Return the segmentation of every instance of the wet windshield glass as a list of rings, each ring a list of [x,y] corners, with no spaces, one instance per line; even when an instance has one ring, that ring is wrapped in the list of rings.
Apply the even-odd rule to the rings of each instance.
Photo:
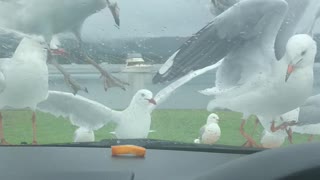
[[[274,0],[270,1],[258,0],[163,0],[159,1],[141,0],[130,1],[122,0],[0,0],[0,134],[1,144],[43,144],[100,141],[107,139],[155,139],[197,144],[224,145],[271,148],[317,140],[320,129],[320,96],[319,96],[317,43],[319,39],[319,31],[318,22],[320,1],[314,0],[304,1]]]

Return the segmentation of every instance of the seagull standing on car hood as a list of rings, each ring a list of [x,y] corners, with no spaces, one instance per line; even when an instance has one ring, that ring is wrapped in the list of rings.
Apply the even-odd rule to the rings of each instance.
[[[219,116],[217,114],[213,113],[208,116],[206,124],[200,128],[200,134],[199,138],[194,140],[195,143],[212,144],[216,143],[220,138],[221,134],[221,132],[220,128],[218,124],[219,120]]]

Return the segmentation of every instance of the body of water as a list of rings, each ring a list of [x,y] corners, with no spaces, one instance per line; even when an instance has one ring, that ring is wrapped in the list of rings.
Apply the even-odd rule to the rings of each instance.
[[[71,73],[73,78],[79,82],[82,85],[87,87],[90,93],[79,92],[78,94],[106,105],[111,108],[118,109],[123,109],[127,107],[130,102],[132,97],[136,91],[143,88],[148,89],[156,95],[159,91],[169,84],[152,84],[152,78],[155,72],[161,65],[156,65],[153,73],[124,73],[120,72],[124,65],[104,65],[105,68],[115,76],[130,83],[130,85],[125,92],[119,88],[112,88],[105,92],[103,86],[103,82],[100,78],[100,74],[92,67],[88,65],[66,65],[65,67],[67,71]],[[165,109],[205,109],[211,97],[205,96],[196,91],[211,87],[214,85],[215,77],[215,71],[210,71],[192,80],[176,90],[167,100],[158,106],[158,108]],[[50,66],[49,69],[50,74],[49,79],[49,86],[50,90],[56,90],[70,92],[71,91],[64,81],[63,76]],[[314,69],[315,77],[314,90],[314,94],[320,93],[320,64],[317,63]]]

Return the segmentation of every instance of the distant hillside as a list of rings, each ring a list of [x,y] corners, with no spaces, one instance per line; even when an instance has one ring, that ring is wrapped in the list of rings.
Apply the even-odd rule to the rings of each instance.
[[[92,58],[99,62],[106,62],[110,63],[121,64],[125,63],[125,60],[128,53],[134,52],[141,53],[146,62],[155,63],[163,63],[171,54],[177,50],[182,43],[186,41],[186,37],[183,38],[179,37],[162,37],[160,38],[146,38],[124,39],[112,40],[102,43],[84,43],[83,48]],[[59,59],[59,63],[85,63],[80,61],[81,57],[79,52],[78,43],[75,39],[61,39],[62,47],[69,51],[72,58],[70,59]],[[11,36],[0,36],[0,58],[11,57],[18,44],[20,39],[9,37]]]
[[[161,37],[157,38],[145,38],[123,39],[112,40],[102,43],[84,43],[83,48],[93,59],[100,63],[105,62],[116,64],[121,64],[125,63],[126,55],[129,53],[134,52],[141,53],[146,62],[150,63],[154,63],[158,64],[163,63],[189,38],[187,37]],[[0,35],[0,58],[4,58],[11,57],[18,44],[20,40],[9,35]],[[78,51],[78,42],[74,39],[62,39],[62,47],[66,49],[70,53],[71,57],[70,59],[64,59],[60,58],[59,61],[61,63],[77,63],[81,64],[86,62],[80,61],[81,57]],[[313,37],[318,43],[318,52],[316,58],[316,62],[320,62],[320,34],[318,34]]]

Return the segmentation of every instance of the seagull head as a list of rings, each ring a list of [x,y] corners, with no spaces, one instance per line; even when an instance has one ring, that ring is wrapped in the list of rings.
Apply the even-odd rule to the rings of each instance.
[[[56,36],[53,36],[50,42],[50,51],[52,55],[61,56],[65,56],[69,54],[62,48],[61,47],[61,43],[59,37],[55,35]]]
[[[299,34],[292,36],[289,40],[287,44],[285,57],[287,62],[288,62],[287,70],[285,80],[285,82],[287,82],[291,74],[298,69],[306,68],[307,67],[311,67],[312,69],[317,50],[316,43],[312,38],[312,37],[306,34]]]
[[[142,105],[147,105],[151,104],[155,105],[157,104],[155,100],[153,98],[153,93],[151,91],[144,89],[139,90],[136,94],[135,93],[134,100],[135,102]]]
[[[211,113],[208,117],[207,120],[207,124],[214,123],[218,123],[219,121],[219,116],[216,114],[215,113]]]
[[[14,56],[13,58],[20,59],[27,59],[31,61],[47,61],[47,59],[48,49],[46,44],[43,39],[36,37],[24,37],[20,42],[18,46],[15,51]]]

